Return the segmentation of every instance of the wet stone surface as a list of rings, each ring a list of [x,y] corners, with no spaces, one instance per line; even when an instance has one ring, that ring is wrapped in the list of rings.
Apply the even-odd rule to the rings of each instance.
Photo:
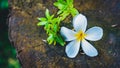
[[[10,40],[13,44],[17,51],[17,57],[19,60],[23,68],[98,68],[96,67],[103,68],[119,68],[120,66],[120,20],[119,21],[120,15],[120,1],[118,0],[74,0],[74,4],[77,9],[88,18],[88,25],[87,29],[94,26],[98,26],[102,27],[104,31],[104,35],[102,39],[98,41],[94,42],[89,42],[95,46],[99,53],[99,55],[97,56],[92,58],[87,56],[80,51],[79,52],[79,53],[75,58],[71,59],[66,56],[65,51],[65,47],[61,47],[60,45],[52,46],[54,45],[49,45],[45,42],[41,40],[45,40],[47,36],[44,31],[43,27],[39,27],[36,25],[38,21],[37,18],[38,17],[43,17],[45,12],[45,10],[47,7],[50,11],[50,13],[56,13],[57,9],[57,8],[53,6],[53,3],[56,1],[54,0],[10,0],[9,3],[10,7],[11,7],[10,11],[9,24],[9,34]],[[71,16],[64,21],[62,22],[69,22],[72,20]],[[70,23],[62,23],[62,25],[67,26],[72,26],[72,24]]]

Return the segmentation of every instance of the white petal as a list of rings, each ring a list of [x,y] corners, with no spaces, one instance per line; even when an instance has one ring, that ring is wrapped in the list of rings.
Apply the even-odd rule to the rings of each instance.
[[[85,32],[87,24],[87,20],[85,16],[81,14],[77,15],[73,18],[73,26],[76,31],[83,30],[81,31]]]
[[[103,29],[100,27],[93,27],[89,29],[85,32],[86,34],[85,38],[88,40],[95,41],[96,41],[101,39],[103,35]]]
[[[76,32],[73,31],[65,27],[61,27],[60,34],[61,32],[61,34],[65,39],[65,41],[70,41],[75,39],[75,36],[74,36]]]
[[[78,40],[73,40],[73,41],[69,43],[66,47],[65,51],[67,55],[69,58],[73,58],[76,57],[77,53],[78,54],[80,47],[80,42],[76,41]]]
[[[91,57],[97,56],[98,54],[97,50],[88,42],[85,40],[84,41],[83,39],[82,44],[81,46],[85,54]]]

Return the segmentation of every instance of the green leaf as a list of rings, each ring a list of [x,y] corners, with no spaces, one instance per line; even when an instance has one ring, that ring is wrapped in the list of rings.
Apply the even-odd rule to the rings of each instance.
[[[78,10],[74,8],[72,8],[71,11],[71,13],[73,17],[78,14],[79,14]]]
[[[61,18],[59,16],[58,18],[58,22],[57,20],[58,23],[56,24],[60,25]]]
[[[41,21],[46,21],[47,19],[42,17],[37,19]]]
[[[59,35],[56,36],[56,41],[62,46],[66,45],[65,44],[65,43],[61,36]]]
[[[56,24],[57,23],[59,19],[58,18],[54,18],[52,21],[53,24]]]
[[[54,5],[55,6],[59,8],[57,9],[63,9],[65,5],[59,2],[55,2]]]
[[[54,28],[55,33],[57,33],[58,27],[57,23],[56,25],[55,23]]]
[[[56,45],[56,41],[54,41],[54,45]]]
[[[67,4],[73,4],[73,0],[66,0],[67,2]]]
[[[64,11],[60,10],[57,12],[58,15],[62,13]]]
[[[49,20],[52,20],[54,16],[55,15],[51,15],[49,18]]]
[[[50,14],[48,9],[46,9],[45,14],[48,19],[50,18]]]
[[[51,33],[51,24],[44,25],[46,26],[46,28],[47,34]]]
[[[59,0],[57,1],[65,5],[66,4],[65,0]]]
[[[45,31],[46,30],[50,29],[48,28],[49,24],[47,22],[44,27]]]
[[[63,18],[60,19],[63,20],[70,14],[68,11],[65,11],[61,14],[59,15]]]
[[[48,22],[47,21],[43,21],[41,22],[40,22],[36,25],[39,26],[44,25]]]
[[[54,39],[53,33],[52,35],[51,33],[47,39],[48,43],[51,44],[53,43]]]

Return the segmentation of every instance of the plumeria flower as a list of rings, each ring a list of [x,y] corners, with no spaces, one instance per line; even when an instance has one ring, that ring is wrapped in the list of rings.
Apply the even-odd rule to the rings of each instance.
[[[102,38],[103,34],[103,29],[101,27],[97,27],[97,26],[91,28],[86,31],[87,24],[87,20],[85,16],[82,14],[80,14],[76,15],[73,19],[73,23],[74,31],[69,29],[65,27],[61,27],[60,34],[61,32],[61,34],[65,39],[65,41],[72,41],[68,44],[67,45],[65,49],[65,51],[67,55],[69,58],[73,58],[76,57],[77,53],[78,54],[80,47],[82,47],[84,53],[89,56],[92,57],[93,57],[98,55],[98,51],[86,40],[95,41],[100,40]]]

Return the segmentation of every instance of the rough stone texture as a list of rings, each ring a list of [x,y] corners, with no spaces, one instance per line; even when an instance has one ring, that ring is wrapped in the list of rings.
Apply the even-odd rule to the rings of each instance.
[[[102,39],[96,42],[91,42],[91,44],[93,44],[99,52],[99,54],[97,57],[93,57],[93,58],[87,56],[80,51],[76,58],[71,59],[67,57],[64,50],[65,50],[65,47],[61,47],[60,45],[52,46],[54,45],[49,45],[45,42],[41,40],[46,39],[47,35],[46,36],[44,29],[43,31],[43,27],[40,27],[36,26],[37,22],[38,22],[37,17],[43,17],[45,12],[45,10],[47,7],[50,11],[50,13],[56,13],[57,9],[57,8],[53,6],[53,2],[54,4],[55,0],[9,0],[10,10],[9,25],[9,37],[12,44],[13,42],[13,44],[17,51],[17,57],[19,60],[22,67],[23,68],[98,68],[119,68],[120,66],[120,22],[119,17],[120,19],[120,1],[118,0],[74,0],[74,4],[77,9],[82,13],[86,15],[88,19],[88,27],[99,26],[103,28],[104,30],[104,35]],[[72,17],[68,17],[64,22],[68,22],[71,18]],[[69,25],[73,25],[71,24],[69,23]]]

